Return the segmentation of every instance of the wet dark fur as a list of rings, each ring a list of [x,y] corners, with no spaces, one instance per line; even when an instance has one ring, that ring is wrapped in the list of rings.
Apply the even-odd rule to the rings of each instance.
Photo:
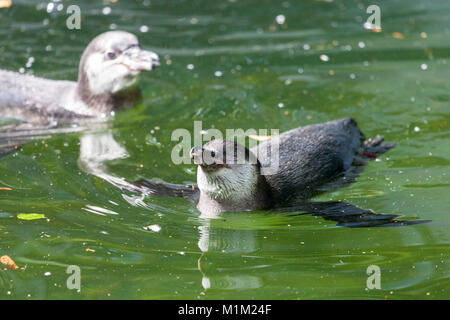
[[[272,212],[301,212],[320,216],[328,220],[336,221],[340,226],[353,227],[401,226],[427,222],[427,220],[396,220],[400,215],[386,214],[377,214],[370,210],[359,208],[351,204],[343,202],[309,202],[308,199],[317,194],[352,182],[362,171],[365,163],[372,159],[374,155],[384,153],[396,145],[385,141],[381,136],[366,140],[353,119],[348,118],[340,120],[293,129],[257,146],[251,150],[255,154],[267,147],[273,139],[278,139],[280,146],[280,165],[279,170],[275,175],[259,176],[254,198],[247,201],[245,208],[237,208],[233,203],[225,204],[219,204],[224,211],[236,211],[275,208]],[[136,185],[150,190],[152,195],[175,196],[181,196],[193,202],[203,201],[201,208],[214,209],[218,204],[211,200],[201,198],[199,189],[195,184],[187,187],[144,179],[136,182]],[[258,166],[267,166],[271,160],[270,153],[264,154],[260,153],[258,157]]]

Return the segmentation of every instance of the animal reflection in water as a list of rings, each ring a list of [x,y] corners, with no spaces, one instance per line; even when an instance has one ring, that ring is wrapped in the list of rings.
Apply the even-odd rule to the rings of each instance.
[[[126,158],[129,156],[125,148],[118,143],[114,138],[112,132],[108,132],[104,133],[87,133],[82,135],[80,139],[80,153],[78,161],[79,168],[85,172],[91,174],[104,180],[123,190],[134,191],[141,191],[141,189],[127,182],[124,178],[120,178],[108,172],[106,164],[107,161]]]
[[[81,132],[80,141],[80,150],[78,162],[79,168],[86,173],[91,174],[102,179],[123,190],[138,192],[142,192],[142,189],[128,182],[123,178],[118,177],[108,171],[107,164],[108,161],[126,158],[129,156],[125,148],[118,143],[114,138],[112,131],[109,129],[107,124],[98,123],[96,124],[89,124],[89,127],[79,126],[75,126],[62,128],[40,127],[31,126],[27,124],[13,125],[0,128],[0,157],[5,156],[18,150],[30,141],[47,139],[56,134]]]

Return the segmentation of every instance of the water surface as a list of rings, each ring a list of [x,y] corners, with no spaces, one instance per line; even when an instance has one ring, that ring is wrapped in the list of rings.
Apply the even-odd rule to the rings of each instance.
[[[65,26],[65,9],[71,1],[58,1],[50,11],[47,2],[16,0],[11,8],[0,10],[0,68],[52,78],[76,80],[80,53],[96,34],[113,28],[137,33],[144,47],[160,54],[162,67],[142,76],[144,101],[134,109],[121,112],[108,125],[80,132],[48,134],[26,144],[21,150],[0,159],[0,189],[0,205],[0,255],[9,255],[24,270],[0,271],[0,299],[404,299],[448,299],[450,286],[449,154],[450,88],[448,1],[371,1],[381,6],[382,33],[363,29],[368,3],[353,1],[175,1],[78,1],[82,14],[82,30],[70,31]],[[193,120],[201,120],[205,128],[277,128],[283,130],[349,116],[355,118],[367,137],[381,134],[398,146],[369,165],[353,185],[320,196],[317,200],[343,200],[378,213],[403,214],[405,219],[430,219],[431,223],[395,228],[345,228],[316,216],[284,213],[254,212],[226,214],[220,219],[204,219],[190,201],[165,197],[141,197],[136,193],[124,191],[107,178],[113,176],[131,181],[145,177],[176,183],[190,183],[196,180],[195,165],[173,165],[170,154],[177,141],[171,141],[171,132],[179,127],[193,131]],[[84,139],[95,141],[113,139],[123,148],[123,156],[105,163],[106,178],[90,173],[80,163],[80,143]],[[81,269],[81,291],[66,289],[66,267],[77,264]],[[381,289],[368,290],[366,268],[374,264],[381,268]],[[43,213],[47,219],[21,220],[16,217],[22,213]],[[285,22],[278,25],[276,17],[284,14]],[[27,68],[30,56],[35,61]]]

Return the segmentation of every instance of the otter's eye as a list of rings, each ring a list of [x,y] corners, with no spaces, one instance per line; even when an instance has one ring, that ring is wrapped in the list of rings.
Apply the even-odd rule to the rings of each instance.
[[[214,158],[216,154],[215,153],[214,151],[210,151],[211,158],[212,156]]]
[[[116,53],[112,52],[108,52],[107,55],[110,60],[111,58],[111,60],[116,58]]]

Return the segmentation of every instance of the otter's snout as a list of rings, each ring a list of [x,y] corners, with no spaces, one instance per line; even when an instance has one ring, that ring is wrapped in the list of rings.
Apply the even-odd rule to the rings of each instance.
[[[190,156],[194,163],[203,167],[212,167],[219,166],[224,164],[218,156],[215,151],[210,150],[200,147],[193,147],[190,152]]]

